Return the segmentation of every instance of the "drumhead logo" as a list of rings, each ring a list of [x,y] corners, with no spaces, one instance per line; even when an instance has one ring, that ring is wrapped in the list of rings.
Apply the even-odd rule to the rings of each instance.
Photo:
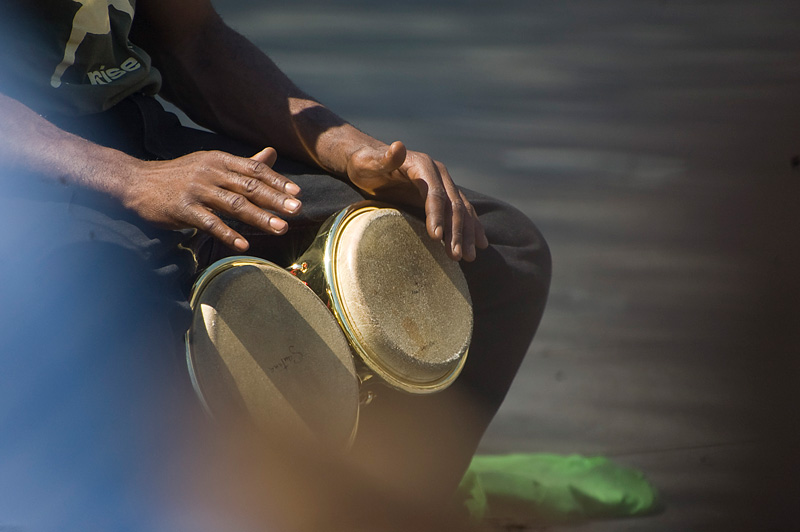
[[[133,20],[134,8],[130,0],[72,0],[81,5],[73,18],[71,34],[66,44],[62,61],[56,68],[51,78],[50,85],[56,89],[62,85],[61,79],[65,71],[75,63],[75,56],[78,49],[88,35],[107,35],[111,33],[110,9],[112,6],[117,10],[126,14]],[[120,66],[123,68],[104,69],[89,73],[89,80],[94,85],[107,83],[124,75],[128,72],[138,69],[141,65],[134,58],[129,58]]]

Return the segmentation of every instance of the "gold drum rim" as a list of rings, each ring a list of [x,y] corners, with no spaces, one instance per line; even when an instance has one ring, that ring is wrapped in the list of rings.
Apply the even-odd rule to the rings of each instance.
[[[353,350],[372,372],[394,388],[414,394],[429,394],[443,390],[452,384],[462,371],[469,351],[467,347],[450,371],[439,377],[428,381],[414,381],[405,376],[400,376],[387,365],[382,362],[381,357],[364,342],[357,330],[352,325],[353,320],[343,303],[343,296],[340,292],[336,269],[336,258],[340,242],[346,226],[360,214],[386,208],[398,210],[393,206],[372,201],[365,201],[350,206],[334,216],[327,231],[323,228],[320,232],[326,233],[324,249],[323,268],[326,281],[326,290],[331,310],[345,333]]]

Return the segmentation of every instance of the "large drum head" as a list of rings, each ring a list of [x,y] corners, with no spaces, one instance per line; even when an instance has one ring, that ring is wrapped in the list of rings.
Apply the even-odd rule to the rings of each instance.
[[[246,413],[266,432],[284,437],[306,436],[310,434],[346,448],[354,435],[358,413],[358,381],[347,341],[332,315],[319,298],[297,278],[267,261],[245,257],[236,257],[213,264],[196,285],[192,300],[193,322],[187,337],[188,360],[195,387],[210,413],[216,417]]]
[[[334,237],[331,255],[335,303],[345,330],[366,364],[391,385],[410,392],[423,393],[439,390],[450,384],[462,367],[471,338],[472,326],[472,306],[467,284],[458,264],[447,256],[441,243],[428,237],[423,223],[395,209],[371,207],[358,210],[344,220]]]

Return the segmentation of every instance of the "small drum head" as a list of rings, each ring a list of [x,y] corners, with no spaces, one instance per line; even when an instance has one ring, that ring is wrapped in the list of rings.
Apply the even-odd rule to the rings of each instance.
[[[460,371],[471,339],[472,325],[472,306],[467,284],[458,264],[447,256],[442,243],[429,238],[422,222],[395,209],[374,207],[357,210],[342,222],[333,243],[333,283],[341,313],[340,320],[358,353],[369,367],[392,386],[415,393],[426,393],[441,389],[450,384]]]
[[[316,295],[298,279],[268,261],[246,257],[235,257],[220,261],[211,266],[196,284],[192,300],[193,322],[187,337],[187,356],[195,387],[207,409],[214,417],[248,415],[267,433],[290,437],[312,435],[346,448],[353,439],[358,417],[358,380],[347,340],[330,312]]]

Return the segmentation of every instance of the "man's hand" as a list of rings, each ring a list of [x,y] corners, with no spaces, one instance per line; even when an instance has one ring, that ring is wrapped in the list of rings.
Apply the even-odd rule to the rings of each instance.
[[[210,234],[238,251],[245,251],[250,246],[246,240],[222,221],[217,214],[232,217],[267,233],[284,234],[289,225],[276,214],[291,215],[298,213],[302,204],[295,197],[301,190],[296,184],[271,169],[276,159],[276,151],[267,147],[249,160],[221,152],[197,152],[171,161],[141,162],[134,171],[130,182],[121,199],[124,205],[138,213],[144,219],[168,228],[197,228]]]
[[[425,207],[427,231],[430,237],[444,242],[448,255],[454,260],[473,261],[476,255],[475,247],[483,249],[488,246],[487,237],[474,209],[454,183],[444,165],[424,153],[407,151],[403,143],[397,141],[387,148],[362,147],[351,154],[347,163],[347,174],[353,184],[376,198]]]
[[[333,175],[347,175],[356,186],[377,198],[424,207],[429,236],[444,241],[449,256],[454,259],[475,260],[475,249],[489,246],[485,234],[472,207],[454,184],[445,166],[420,152],[407,152],[402,143],[397,142],[388,147],[358,130],[298,88],[277,66],[252,43],[226,25],[208,0],[139,0],[134,25],[137,43],[149,51],[155,66],[162,72],[164,83],[161,94],[185,111],[195,122],[212,130],[249,143],[267,143],[275,147],[283,156],[314,165]]]

